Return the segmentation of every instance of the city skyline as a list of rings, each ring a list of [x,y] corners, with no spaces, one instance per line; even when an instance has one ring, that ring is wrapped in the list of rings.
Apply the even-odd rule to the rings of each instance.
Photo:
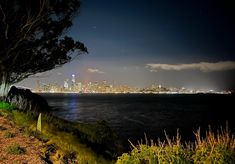
[[[206,90],[200,90],[193,88],[184,88],[186,87],[179,88],[166,86],[159,84],[151,84],[151,86],[143,87],[136,87],[120,84],[114,81],[113,82],[109,82],[105,80],[101,81],[89,82],[84,82],[86,83],[76,80],[76,78],[74,74],[73,74],[71,79],[68,79],[64,80],[63,85],[58,84],[57,82],[55,83],[48,83],[48,84],[41,82],[38,80],[35,88],[30,88],[33,92],[42,93],[133,93],[150,94],[148,93],[155,94],[190,94],[203,93],[224,94],[230,94],[234,92],[235,91],[229,90],[224,91]],[[23,86],[19,86],[17,87],[21,87]]]
[[[63,67],[29,78],[20,83],[29,87],[33,87],[38,79],[50,83],[57,81],[62,81],[74,74],[83,81],[103,81],[101,80],[114,81],[131,86],[142,87],[148,86],[154,83],[164,84],[168,86],[218,90],[231,89],[235,89],[235,47],[235,27],[233,9],[233,5],[228,2],[190,1],[175,2],[174,0],[168,1],[138,0],[134,2],[130,0],[122,1],[102,1],[86,0],[82,2],[81,10],[78,15],[74,20],[74,24],[67,34],[85,43],[88,48],[89,54],[80,56],[70,63],[65,64]]]
[[[143,87],[130,86],[125,84],[121,84],[115,81],[108,81],[104,80],[100,81],[85,81],[87,82],[82,81],[75,76],[73,73],[70,79],[64,79],[64,81],[58,81],[50,83],[46,83],[42,81],[38,80],[37,80],[34,88],[30,88],[23,86],[19,86],[19,85],[16,87],[22,88],[26,88],[32,90],[33,92],[44,93],[144,93],[165,94],[187,94],[204,93],[225,94],[229,94],[234,93],[234,90],[222,90],[204,89],[192,88],[180,87],[167,86],[163,84],[156,83],[152,83],[151,85]]]

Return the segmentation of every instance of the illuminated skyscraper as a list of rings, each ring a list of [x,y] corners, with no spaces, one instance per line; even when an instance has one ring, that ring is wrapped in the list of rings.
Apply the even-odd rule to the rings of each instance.
[[[76,82],[75,77],[74,73],[73,75],[72,73],[72,78],[71,82],[72,80],[71,89],[73,92],[75,89],[75,87],[76,83],[74,82]]]
[[[82,83],[80,82],[78,83],[77,84],[77,90],[78,92],[82,92]]]
[[[64,88],[66,91],[69,87],[68,82],[68,78],[65,82],[64,80]]]
[[[72,85],[74,83],[75,85],[76,79],[75,81],[75,76],[76,75],[72,74]]]

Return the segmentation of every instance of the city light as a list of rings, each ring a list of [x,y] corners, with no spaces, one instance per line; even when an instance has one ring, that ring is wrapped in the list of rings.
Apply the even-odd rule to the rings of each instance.
[[[55,83],[53,84],[43,84],[45,83],[40,84],[38,81],[37,86],[33,91],[35,92],[58,93],[124,93],[122,94],[130,93],[151,94],[195,94],[204,93],[225,94],[229,94],[232,92],[230,91],[220,91],[220,92],[209,89],[207,90],[192,89],[188,89],[184,87],[179,88],[173,87],[167,87],[161,84],[152,84],[151,86],[142,88],[138,87],[133,87],[125,85],[120,85],[115,82],[114,83],[110,83],[105,80],[101,81],[89,82],[84,83],[77,81],[74,74],[73,73],[71,80],[67,79],[64,81],[63,85],[59,85]]]

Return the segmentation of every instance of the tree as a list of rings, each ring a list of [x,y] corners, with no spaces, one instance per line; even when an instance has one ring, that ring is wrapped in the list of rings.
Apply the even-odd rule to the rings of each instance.
[[[68,62],[78,55],[88,51],[82,42],[72,40],[73,38],[66,36],[65,33],[72,24],[72,20],[78,12],[80,7],[80,0],[1,0],[0,3],[0,76],[1,94],[3,95],[9,85],[20,81],[29,76],[40,72],[44,72],[60,66]]]

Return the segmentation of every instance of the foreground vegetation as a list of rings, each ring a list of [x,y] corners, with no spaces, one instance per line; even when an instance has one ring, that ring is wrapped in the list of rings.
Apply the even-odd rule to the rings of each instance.
[[[120,153],[122,149],[121,144],[118,140],[117,137],[103,121],[96,124],[86,124],[69,122],[52,116],[48,114],[42,114],[42,132],[37,131],[37,120],[38,114],[32,113],[33,112],[24,113],[17,110],[12,106],[6,103],[0,102],[0,115],[6,117],[11,120],[24,131],[25,135],[36,137],[46,144],[41,151],[46,162],[77,163],[99,163],[103,164],[108,163],[115,163],[116,158]],[[166,135],[166,141],[158,141],[157,143],[152,140],[148,140],[145,136],[145,143],[141,142],[136,146],[130,142],[132,149],[129,153],[125,153],[118,157],[116,163],[119,164],[144,164],[167,163],[181,163],[185,164],[192,163],[206,163],[231,164],[235,163],[235,137],[229,130],[227,125],[226,128],[218,130],[217,133],[212,132],[210,126],[204,138],[202,135],[200,129],[194,133],[196,139],[194,142],[182,143],[181,138],[178,132],[175,138],[171,139]],[[18,144],[10,146],[6,151],[12,154],[21,154],[25,152]],[[4,137],[8,138],[15,137],[14,133],[8,133],[5,133]],[[5,128],[0,126],[3,130]]]
[[[211,128],[206,132],[206,136],[204,139],[201,135],[200,128],[195,134],[196,138],[195,142],[183,143],[181,142],[180,137],[178,131],[177,134],[176,139],[170,139],[166,134],[166,141],[162,142],[159,139],[158,143],[154,143],[153,140],[148,141],[147,137],[145,137],[145,145],[142,142],[135,146],[130,142],[133,148],[130,153],[124,153],[122,156],[118,157],[117,164],[157,164],[166,163],[186,164],[190,163],[211,164],[235,164],[235,140],[234,135],[231,134],[228,129],[228,125],[224,131],[222,128],[216,134],[212,132]]]
[[[44,159],[51,162],[74,163],[114,163],[117,156],[121,149],[120,144],[117,137],[106,124],[105,122],[99,122],[95,124],[73,123],[53,116],[48,114],[42,114],[41,120],[42,124],[42,130],[40,133],[37,129],[37,122],[38,114],[30,112],[26,113],[16,110],[15,111],[15,107],[3,102],[0,102],[0,115],[6,117],[11,120],[20,128],[24,131],[25,135],[32,136],[36,137],[46,144],[41,151]],[[8,148],[10,152],[17,152],[19,147]],[[15,137],[11,134],[6,134],[5,137]]]
[[[7,152],[11,154],[17,154],[15,155],[24,154],[25,153],[25,149],[21,147],[20,146],[19,144],[15,144],[13,145],[12,145],[7,148]]]

